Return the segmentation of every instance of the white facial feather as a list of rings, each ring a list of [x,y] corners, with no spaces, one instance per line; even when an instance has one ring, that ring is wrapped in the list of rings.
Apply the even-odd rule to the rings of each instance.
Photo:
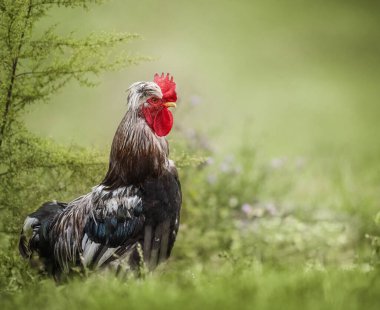
[[[32,228],[33,225],[38,223],[39,222],[37,218],[30,217],[28,216],[25,221],[23,227],[23,231],[25,232],[27,232],[33,229]]]
[[[162,92],[160,88],[156,83],[152,82],[136,82],[129,87],[128,104],[128,109],[132,111],[138,112],[142,105],[146,103],[147,99],[153,97],[162,98]]]

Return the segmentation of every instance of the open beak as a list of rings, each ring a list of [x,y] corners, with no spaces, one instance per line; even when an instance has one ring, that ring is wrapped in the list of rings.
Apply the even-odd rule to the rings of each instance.
[[[167,102],[163,104],[165,107],[170,108],[168,107],[172,107],[176,108],[176,103],[174,102]]]

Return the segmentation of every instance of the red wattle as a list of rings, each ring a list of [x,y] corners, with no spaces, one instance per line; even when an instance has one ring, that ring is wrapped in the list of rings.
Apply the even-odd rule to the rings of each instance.
[[[167,109],[169,108],[164,108],[158,112],[154,120],[153,125],[153,129],[157,136],[161,136],[159,137],[165,136],[169,133],[172,128],[173,124],[173,117],[172,113]]]
[[[172,113],[168,110],[169,109],[165,107],[157,111],[156,109],[148,108],[144,108],[143,111],[144,116],[145,120],[149,126],[150,126],[157,136],[165,136],[169,133],[172,128],[173,124],[173,117]]]

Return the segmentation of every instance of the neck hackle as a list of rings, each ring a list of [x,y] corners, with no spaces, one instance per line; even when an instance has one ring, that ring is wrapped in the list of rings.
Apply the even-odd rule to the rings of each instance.
[[[109,188],[117,188],[122,186],[137,185],[141,184],[146,178],[153,177],[159,177],[167,165],[168,157],[168,146],[165,138],[156,136],[152,130],[147,124],[144,119],[139,116],[137,112],[129,109],[120,124],[115,134],[111,148],[109,166],[108,171],[102,183],[104,185]]]

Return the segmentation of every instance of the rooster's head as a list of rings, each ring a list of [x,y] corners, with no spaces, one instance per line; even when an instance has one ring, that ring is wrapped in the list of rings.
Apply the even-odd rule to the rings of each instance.
[[[163,72],[162,75],[155,74],[153,82],[137,82],[131,85],[129,89],[128,104],[128,109],[139,117],[143,118],[156,135],[161,137],[167,135],[170,131],[173,125],[173,116],[168,107],[176,107],[177,95],[175,89],[176,85],[172,77],[168,74],[165,76]]]

